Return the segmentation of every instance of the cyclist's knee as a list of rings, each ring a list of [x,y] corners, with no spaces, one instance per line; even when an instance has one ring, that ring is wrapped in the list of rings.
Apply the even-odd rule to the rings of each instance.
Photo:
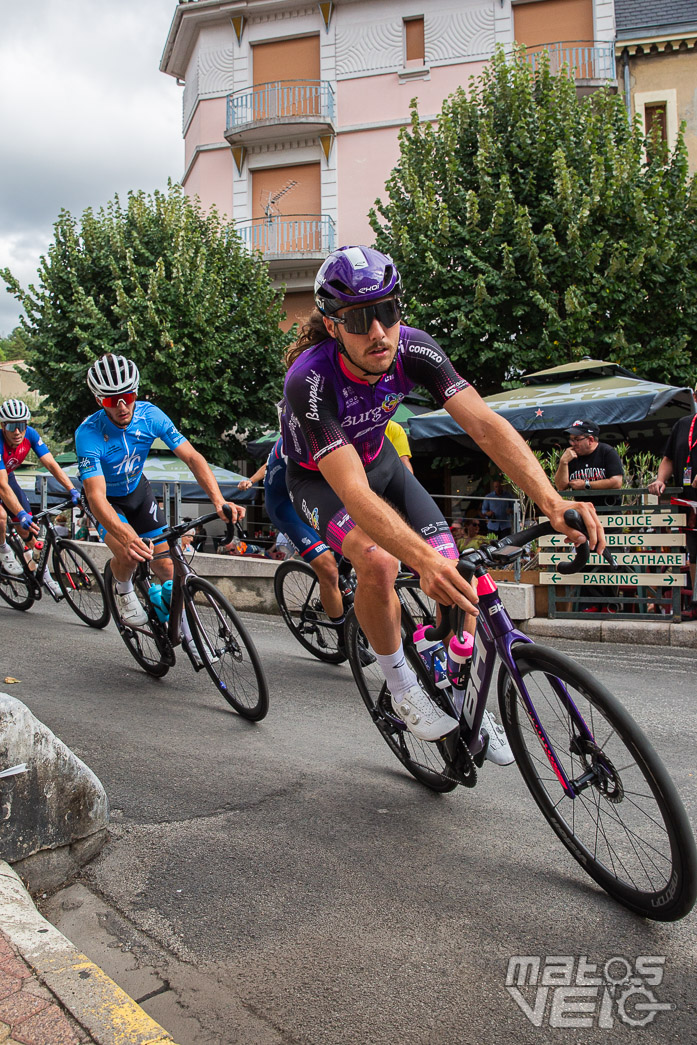
[[[357,549],[352,550],[350,558],[356,572],[358,584],[365,588],[369,586],[384,591],[388,591],[393,587],[398,571],[399,564],[397,559],[366,537],[366,541],[361,543]]]

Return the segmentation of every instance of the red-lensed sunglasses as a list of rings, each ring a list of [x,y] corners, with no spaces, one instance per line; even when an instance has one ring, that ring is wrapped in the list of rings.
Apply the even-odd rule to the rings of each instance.
[[[100,402],[103,407],[112,408],[116,408],[121,403],[129,405],[137,400],[137,393],[133,391],[118,394],[116,395],[104,396],[100,398]]]

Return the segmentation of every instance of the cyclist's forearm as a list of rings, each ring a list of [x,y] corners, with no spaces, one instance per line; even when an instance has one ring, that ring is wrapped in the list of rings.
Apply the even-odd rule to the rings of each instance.
[[[514,483],[522,488],[544,514],[549,514],[550,509],[561,500],[559,493],[553,488],[543,469],[526,443],[508,422],[494,414],[495,419],[477,433],[468,428],[469,433],[481,448]]]
[[[105,496],[90,491],[88,497],[90,512],[111,536],[119,541],[124,541],[132,535],[132,528],[120,518]]]
[[[8,482],[0,482],[0,499],[4,504],[10,514],[14,519],[23,509],[21,503],[12,490]]]

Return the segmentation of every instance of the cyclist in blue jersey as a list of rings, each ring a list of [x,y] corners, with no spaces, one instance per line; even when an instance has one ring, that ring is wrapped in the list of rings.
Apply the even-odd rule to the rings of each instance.
[[[457,549],[445,520],[428,494],[401,465],[393,447],[384,438],[385,425],[401,400],[417,384],[423,384],[500,468],[528,494],[559,530],[577,544],[586,538],[566,525],[562,515],[571,506],[578,510],[587,524],[591,548],[604,549],[604,533],[591,504],[569,504],[554,490],[528,446],[509,423],[489,409],[428,333],[400,324],[400,276],[391,258],[364,245],[339,248],[326,259],[315,280],[315,309],[290,355],[285,385],[281,435],[288,460],[287,483],[295,508],[335,551],[348,555],[358,577],[355,612],[387,678],[394,710],[420,740],[435,740],[456,727],[457,722],[429,700],[404,658],[400,632],[400,611],[394,583],[400,558],[420,575],[423,592],[443,604],[455,604],[476,616],[477,592],[456,572]],[[487,725],[498,733],[490,739],[490,749],[500,748],[502,762],[509,758],[505,733],[492,721]]]
[[[113,553],[111,568],[116,582],[119,610],[125,623],[136,626],[146,624],[147,616],[133,588],[132,578],[136,565],[167,549],[166,542],[156,542],[166,527],[165,519],[143,470],[154,439],[158,437],[188,466],[197,482],[207,494],[221,519],[228,521],[223,507],[229,507],[232,523],[245,516],[244,508],[227,503],[206,460],[177,429],[168,416],[151,402],[137,400],[140,374],[134,362],[120,355],[107,354],[95,362],[88,371],[87,383],[101,408],[80,424],[75,434],[79,473],[91,512],[97,518],[99,534]],[[173,567],[170,557],[153,561],[153,570],[162,581],[173,578]],[[184,640],[190,641],[188,625],[182,620]]]
[[[7,510],[17,526],[18,531],[29,547],[33,547],[38,527],[32,520],[31,508],[27,496],[18,483],[14,474],[16,468],[23,463],[29,452],[33,451],[42,464],[65,488],[75,505],[80,497],[68,476],[55,460],[36,429],[28,425],[32,415],[26,403],[17,399],[9,399],[0,405],[0,565],[5,572],[14,576],[22,575],[22,568],[6,540],[6,528]],[[51,576],[46,564],[42,580],[56,598],[62,595],[59,585]]]

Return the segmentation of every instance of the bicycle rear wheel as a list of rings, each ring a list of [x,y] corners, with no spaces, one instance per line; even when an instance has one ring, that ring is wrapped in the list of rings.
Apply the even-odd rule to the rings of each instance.
[[[391,703],[391,695],[383,674],[377,662],[363,664],[359,649],[368,645],[352,608],[347,614],[345,627],[346,643],[349,661],[356,685],[376,727],[392,752],[412,775],[422,784],[434,791],[444,793],[454,789],[458,782],[448,773],[440,742],[427,742],[417,739],[394,712]],[[415,656],[413,648],[407,646],[404,653],[420,677],[421,673],[414,660]]]
[[[324,662],[337,664],[346,661],[346,654],[338,649],[338,631],[333,628],[319,598],[319,582],[311,566],[301,561],[291,559],[279,564],[274,577],[274,593],[284,620],[298,642],[314,656]]]
[[[23,543],[13,534],[8,534],[6,539],[15,554],[16,561],[22,566],[23,572],[17,576],[7,573],[0,566],[0,596],[13,608],[20,611],[28,610],[36,600],[35,585],[32,578],[27,575],[27,568],[23,559]]]
[[[587,671],[556,650],[525,644],[513,648],[513,658],[549,742],[577,797],[567,796],[507,668],[502,666],[498,679],[500,708],[506,732],[526,785],[551,827],[585,871],[615,899],[637,913],[658,921],[674,921],[688,914],[697,898],[697,855],[690,825],[674,784],[652,746],[623,706]],[[582,724],[591,732],[588,738]]]
[[[110,616],[109,608],[107,604],[104,582],[100,573],[87,553],[75,543],[65,540],[58,540],[53,551],[53,565],[55,577],[70,607],[83,622],[92,627],[102,629],[108,624]]]
[[[108,561],[104,573],[105,592],[110,613],[129,651],[138,664],[149,674],[154,677],[163,677],[174,663],[174,653],[166,633],[165,626],[155,618],[155,613],[147,594],[147,586],[137,570],[133,580],[134,588],[139,600],[148,614],[148,623],[142,626],[130,626],[121,619],[116,599],[115,581]]]
[[[221,694],[240,715],[251,721],[261,720],[268,712],[268,687],[260,659],[252,639],[232,606],[213,584],[195,575],[190,575],[185,582],[185,601],[187,618],[197,650],[209,675]]]

